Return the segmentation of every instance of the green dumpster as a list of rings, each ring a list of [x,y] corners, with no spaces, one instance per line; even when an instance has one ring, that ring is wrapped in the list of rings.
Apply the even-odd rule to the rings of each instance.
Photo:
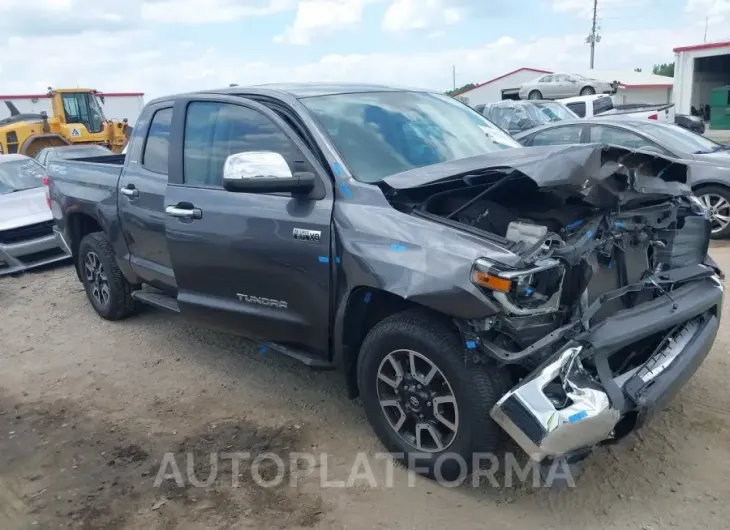
[[[730,85],[712,89],[710,100],[710,128],[717,130],[730,130]]]

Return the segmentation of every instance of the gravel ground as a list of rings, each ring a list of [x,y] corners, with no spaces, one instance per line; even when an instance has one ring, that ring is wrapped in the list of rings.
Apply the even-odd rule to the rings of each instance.
[[[265,353],[238,337],[198,328],[165,313],[149,309],[124,322],[110,324],[95,315],[69,265],[0,280],[0,527],[4,530],[40,528],[187,529],[228,528],[407,529],[511,528],[727,528],[730,511],[730,454],[729,331],[724,325],[711,355],[680,395],[652,423],[614,447],[598,449],[577,478],[576,488],[535,488],[531,481],[513,486],[444,487],[395,467],[389,486],[387,460],[370,460],[377,487],[357,479],[349,488],[331,487],[336,480],[348,481],[358,451],[371,455],[381,450],[358,404],[347,399],[341,378],[334,372],[314,372],[290,360]],[[222,451],[251,453],[236,469],[230,459],[208,460],[209,453]],[[291,452],[316,453],[315,467],[289,465]],[[713,257],[730,270],[730,246],[714,246]],[[280,473],[271,457],[253,464],[257,454],[279,454],[285,467]],[[265,487],[254,476],[267,480],[284,479],[277,485]],[[214,469],[213,482],[206,487],[192,480],[204,481]],[[160,483],[160,468],[169,475]]]

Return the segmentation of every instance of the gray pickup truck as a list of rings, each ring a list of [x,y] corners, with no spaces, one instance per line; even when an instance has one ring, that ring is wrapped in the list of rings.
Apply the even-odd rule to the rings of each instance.
[[[113,321],[132,315],[138,301],[177,313],[193,322],[239,334],[315,368],[340,370],[352,397],[358,396],[379,439],[399,460],[430,476],[455,477],[477,463],[473,456],[495,451],[505,430],[538,462],[581,461],[595,446],[620,440],[663,406],[693,374],[709,352],[717,333],[723,298],[722,274],[707,253],[710,235],[708,213],[687,188],[687,166],[655,154],[602,145],[583,145],[522,148],[477,112],[450,98],[435,93],[353,85],[277,85],[251,88],[238,87],[157,99],[143,109],[126,154],[49,164],[49,194],[59,237],[72,251],[78,275],[96,312]]]

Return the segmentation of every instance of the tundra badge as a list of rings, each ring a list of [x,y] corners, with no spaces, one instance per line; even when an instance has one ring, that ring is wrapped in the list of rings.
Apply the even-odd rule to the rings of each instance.
[[[288,308],[287,302],[263,297],[259,297],[238,293],[237,294],[238,299],[242,302],[276,308],[284,309]]]

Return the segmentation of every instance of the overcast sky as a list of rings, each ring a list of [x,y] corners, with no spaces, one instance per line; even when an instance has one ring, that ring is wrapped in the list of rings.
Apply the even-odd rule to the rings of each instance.
[[[590,52],[584,41],[590,30],[591,0],[0,0],[0,94],[43,92],[48,86],[65,87],[83,86],[106,91],[143,91],[150,97],[193,89],[269,82],[338,80],[392,83],[446,90],[452,86],[452,65],[456,65],[458,85],[486,80],[523,66],[559,70],[586,69]],[[730,0],[598,0],[602,39],[596,51],[596,69],[651,69],[652,64],[673,61],[673,47],[703,42],[706,18],[708,41],[730,40]]]

